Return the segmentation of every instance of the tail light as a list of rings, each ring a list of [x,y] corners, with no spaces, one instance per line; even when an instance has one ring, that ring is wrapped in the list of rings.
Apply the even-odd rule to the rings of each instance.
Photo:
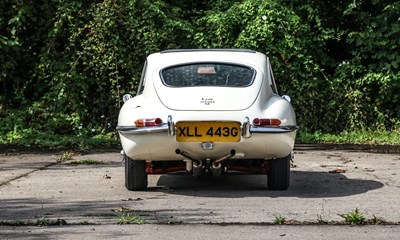
[[[254,119],[253,120],[253,125],[256,126],[279,126],[281,124],[281,120],[279,119],[272,119],[256,118]]]
[[[141,127],[154,126],[158,126],[163,124],[162,120],[159,118],[151,118],[147,119],[138,119],[134,122],[137,127]]]

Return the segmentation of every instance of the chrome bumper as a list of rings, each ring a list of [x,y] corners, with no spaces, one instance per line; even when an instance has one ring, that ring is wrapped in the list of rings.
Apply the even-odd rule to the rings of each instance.
[[[297,126],[288,126],[270,127],[261,127],[251,126],[250,128],[250,132],[253,133],[285,133],[297,131],[300,128]]]
[[[120,133],[127,134],[137,135],[138,134],[143,134],[154,133],[167,132],[170,137],[175,136],[176,130],[175,124],[172,119],[172,115],[169,115],[167,122],[159,126],[146,127],[126,126],[117,126],[116,128]],[[267,127],[261,127],[253,126],[250,122],[249,117],[245,117],[245,119],[242,125],[241,133],[242,137],[246,138],[250,138],[252,133],[268,133],[272,134],[287,133],[296,131],[300,128],[297,126],[289,126]]]
[[[121,133],[126,134],[130,134],[134,135],[139,134],[144,134],[153,133],[166,132],[168,131],[168,127],[167,124],[164,124],[160,126],[149,127],[145,127],[127,126],[117,126],[116,129],[118,131]]]
[[[132,135],[145,134],[156,133],[165,132],[169,132],[168,130],[172,128],[168,124],[164,124],[160,126],[150,127],[139,127],[141,128],[134,126],[118,126],[117,125],[116,130],[120,132],[120,133]],[[249,132],[250,134],[245,136],[245,131],[242,130],[242,136],[246,138],[250,138],[252,133],[268,133],[272,134],[287,133],[296,131],[300,128],[297,126],[291,126],[269,127],[262,127],[250,126],[249,128]],[[176,134],[171,134],[169,135],[173,136]]]

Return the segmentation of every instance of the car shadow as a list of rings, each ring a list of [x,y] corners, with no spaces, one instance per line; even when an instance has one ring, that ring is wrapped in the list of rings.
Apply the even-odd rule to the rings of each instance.
[[[147,189],[150,191],[164,191],[170,194],[193,196],[221,198],[225,198],[258,197],[262,196],[269,197],[288,197],[311,198],[341,197],[362,194],[377,189],[381,188],[385,185],[378,181],[362,179],[351,179],[340,173],[318,172],[291,171],[291,181],[289,189],[285,191],[275,191],[267,189],[267,176],[263,175],[251,175],[236,173],[226,174],[219,177],[203,176],[197,178],[187,174],[175,174],[161,175],[157,183],[157,187]]]

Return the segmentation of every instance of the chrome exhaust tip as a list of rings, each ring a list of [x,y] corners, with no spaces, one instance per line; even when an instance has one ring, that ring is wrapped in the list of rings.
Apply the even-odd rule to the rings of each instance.
[[[192,171],[193,171],[193,175],[197,177],[203,174],[205,170],[205,168],[203,165],[202,161],[194,157],[194,156],[187,152],[179,149],[176,149],[175,152],[176,154],[181,155],[186,158],[192,161],[193,166]]]
[[[201,160],[199,164],[195,162],[193,162],[193,167],[192,172],[193,170],[193,176],[197,177],[201,175],[205,172],[205,168],[202,163]]]
[[[221,162],[216,163],[214,162],[213,162],[210,169],[211,174],[215,177],[217,177],[221,175],[222,173],[222,166]]]
[[[235,156],[236,152],[233,148],[229,153],[212,162],[211,166],[210,171],[211,172],[213,176],[217,177],[221,175],[222,173],[222,162],[231,158],[234,156]]]

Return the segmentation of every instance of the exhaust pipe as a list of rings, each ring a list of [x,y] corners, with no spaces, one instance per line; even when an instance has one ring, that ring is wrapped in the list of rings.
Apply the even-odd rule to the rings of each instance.
[[[198,159],[193,156],[189,153],[185,151],[178,149],[176,149],[175,152],[176,154],[181,155],[190,160],[193,161],[193,175],[197,177],[204,173],[205,168],[204,167],[201,160]]]
[[[199,176],[203,174],[205,170],[205,168],[203,165],[202,161],[194,157],[194,156],[187,152],[176,148],[175,152],[176,154],[181,155],[190,160],[193,161],[193,175],[195,176]],[[222,172],[222,162],[231,158],[235,156],[236,152],[233,148],[229,153],[213,161],[209,170],[210,170],[213,176],[220,176]]]
[[[212,163],[210,171],[211,171],[212,175],[216,177],[221,175],[222,171],[222,162],[231,158],[236,154],[236,152],[233,148],[230,152],[230,153],[227,154],[218,159],[217,159]]]
[[[200,164],[198,164],[195,162],[193,162],[193,174],[196,178],[197,177],[203,174],[205,170],[204,166],[203,166],[201,161],[200,160]]]
[[[181,155],[188,159],[193,161],[195,163],[199,165],[201,165],[201,163],[202,165],[201,160],[198,159],[194,157],[194,156],[187,152],[179,149],[176,149],[175,152],[176,154]]]

